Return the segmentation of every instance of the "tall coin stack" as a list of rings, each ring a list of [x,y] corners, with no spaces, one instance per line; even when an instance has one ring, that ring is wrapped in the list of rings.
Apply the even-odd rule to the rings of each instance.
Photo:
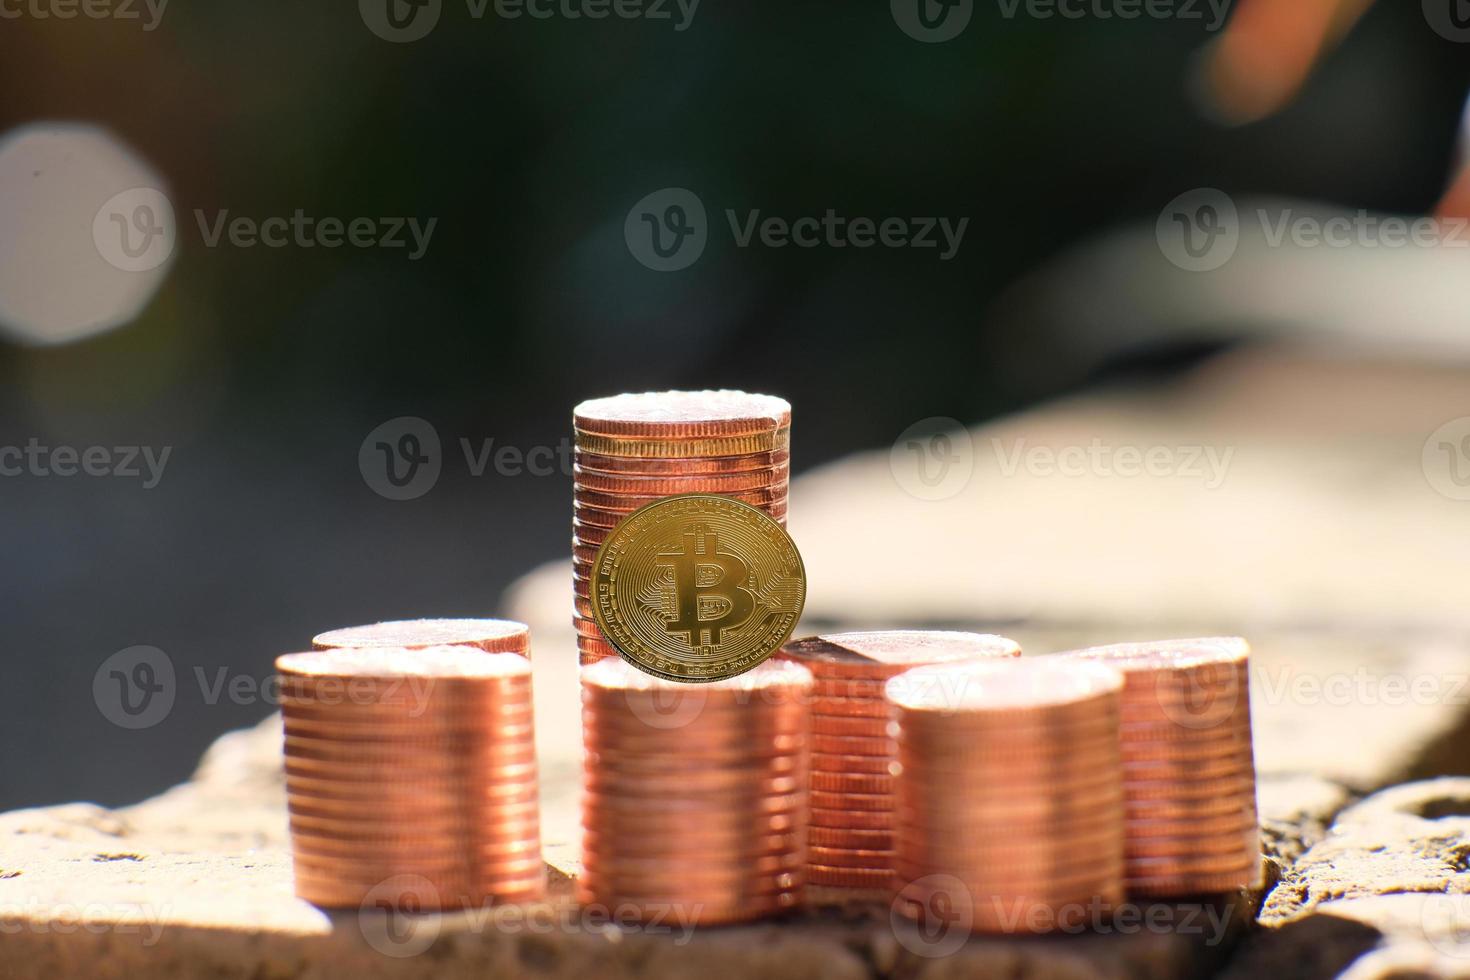
[[[787,508],[791,411],[789,403],[777,397],[728,391],[627,394],[582,402],[574,411],[575,442],[573,547],[575,624],[581,662],[586,665],[618,654],[602,635],[593,618],[590,585],[597,550],[620,520],[641,506],[670,495],[694,493],[725,495],[759,508],[784,526]]]
[[[1241,638],[1210,638],[1114,645],[1078,651],[1070,657],[1107,664],[1123,672],[1126,681],[1122,701],[1122,750],[1126,807],[1126,885],[1132,894],[1154,896],[1178,896],[1256,887],[1261,883],[1261,858],[1249,698],[1249,646]]]
[[[606,660],[582,671],[584,754],[582,873],[577,882],[578,901],[607,909],[637,909],[645,921],[682,921],[706,925],[753,920],[778,914],[801,905],[806,841],[810,672],[794,664],[769,661],[736,678],[696,685],[658,679],[618,660]]]
[[[481,908],[491,900],[533,900],[545,892],[545,872],[541,857],[535,756],[532,735],[531,667],[525,656],[489,653],[465,647],[432,647],[423,649],[344,649],[285,655],[277,659],[285,733],[285,764],[296,895],[322,907],[358,907],[393,879],[412,878],[416,907],[427,909]]]
[[[1123,794],[1118,724],[1122,676],[1107,667],[1034,658],[916,669],[889,681],[886,689],[894,714],[899,763],[896,841],[897,909],[922,922],[941,915],[946,927],[989,933],[1044,932],[1066,925],[1093,910],[1100,916],[1123,897]]]
[[[519,622],[494,619],[421,619],[388,622],[338,629],[317,635],[313,640],[313,648],[317,650],[348,648],[392,647],[418,649],[434,646],[469,646],[491,653],[514,653],[530,658],[529,627]]]
[[[925,665],[1020,656],[1020,645],[1003,637],[968,633],[927,631],[851,632],[800,639],[787,643],[777,656],[806,666],[816,679],[811,704],[814,750],[812,755],[810,857],[807,873],[809,902],[885,896],[891,891],[893,867],[894,778],[890,771],[894,758],[894,745],[887,732],[889,708],[884,696],[885,681],[907,670]]]

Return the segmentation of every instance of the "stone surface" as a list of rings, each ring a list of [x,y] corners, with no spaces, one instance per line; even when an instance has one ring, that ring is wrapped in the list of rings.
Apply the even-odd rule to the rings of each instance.
[[[1346,969],[1353,976],[1470,976],[1470,778],[1446,778],[1397,786],[1364,799],[1343,811],[1325,836],[1296,861],[1269,896],[1259,918],[1266,928],[1243,953],[1231,976],[1245,977],[1288,968],[1297,976],[1333,976]]]
[[[467,977],[531,974],[546,977],[775,977],[786,978],[1016,976],[1103,978],[1191,976],[1217,965],[1250,924],[1257,897],[1242,895],[1210,905],[1151,905],[1137,911],[1133,920],[1041,939],[974,939],[949,945],[949,932],[927,940],[884,908],[816,911],[785,922],[689,932],[676,917],[655,928],[628,928],[570,902],[576,852],[567,839],[548,839],[547,856],[553,872],[551,897],[542,905],[477,910],[388,924],[375,917],[321,911],[293,897],[280,765],[280,723],[272,717],[253,730],[226,735],[209,751],[194,781],[137,806],[111,812],[84,803],[0,815],[0,935],[5,936],[3,976],[49,978],[70,973],[92,977]]]

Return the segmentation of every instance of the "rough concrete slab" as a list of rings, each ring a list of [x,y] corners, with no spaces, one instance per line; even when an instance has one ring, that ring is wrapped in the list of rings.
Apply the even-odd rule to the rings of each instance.
[[[1327,835],[1296,861],[1266,900],[1260,919],[1265,928],[1244,951],[1231,976],[1244,978],[1289,968],[1293,976],[1326,977],[1470,976],[1470,779],[1448,778],[1401,785],[1366,798],[1342,812]]]
[[[281,783],[279,722],[270,718],[255,729],[226,736],[209,751],[195,780],[144,804],[116,811],[81,804],[0,814],[0,935],[4,935],[4,976],[325,978],[533,976],[574,978],[751,977],[786,978],[1016,976],[1074,977],[1080,980],[1191,977],[1214,968],[1250,926],[1259,896],[1239,895],[1211,902],[1144,906],[1122,923],[1106,920],[1101,933],[1083,916],[1076,930],[1045,938],[970,938],[951,932],[926,937],[882,906],[796,915],[784,922],[689,932],[676,915],[652,930],[611,921],[613,912],[578,910],[569,897],[576,868],[573,841],[549,839],[546,854],[554,872],[551,899],[537,906],[467,910],[453,915],[395,919],[325,912],[293,898]]]

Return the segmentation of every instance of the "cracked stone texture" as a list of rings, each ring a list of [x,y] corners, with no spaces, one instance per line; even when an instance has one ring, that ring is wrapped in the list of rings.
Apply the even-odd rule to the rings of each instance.
[[[1116,932],[1018,940],[972,939],[952,955],[934,959],[910,926],[891,922],[886,908],[815,913],[778,923],[705,930],[690,937],[676,924],[661,934],[622,929],[582,918],[570,900],[570,876],[576,872],[574,849],[566,839],[548,839],[553,894],[522,919],[493,918],[485,909],[433,919],[431,943],[414,955],[385,955],[380,931],[351,913],[327,913],[293,898],[277,718],[225,737],[208,752],[194,780],[141,805],[110,812],[84,803],[0,815],[0,933],[6,937],[4,977],[51,977],[75,973],[95,977],[473,977],[530,973],[547,977],[780,977],[784,978],[1022,976],[1120,978],[1194,975],[1217,964],[1251,921],[1258,896],[1240,895],[1207,905],[1150,906],[1179,929],[1153,932],[1126,925]],[[417,947],[389,943],[386,948],[399,952]]]
[[[1253,690],[1264,848],[1280,884],[1265,900],[1265,927],[1243,938],[1254,898],[1238,896],[1220,942],[1175,934],[1091,935],[1031,940],[974,940],[955,956],[929,960],[906,949],[884,914],[830,914],[794,922],[701,932],[692,942],[589,926],[545,933],[491,928],[473,916],[449,917],[426,954],[396,959],[369,946],[355,916],[327,915],[291,897],[277,721],[220,739],[192,781],[151,801],[112,812],[81,804],[0,815],[0,916],[7,976],[462,976],[529,973],[548,976],[858,976],[1195,977],[1217,972],[1234,947],[1229,976],[1465,976],[1460,935],[1470,936],[1462,878],[1460,784],[1436,784],[1440,809],[1420,807],[1417,786],[1375,792],[1426,776],[1470,773],[1469,609],[1456,586],[1470,578],[1470,507],[1433,491],[1420,458],[1428,434],[1466,411],[1464,374],[1252,352],[1222,358],[1176,387],[1074,398],[974,430],[963,438],[974,473],[956,497],[926,502],[903,491],[887,448],[830,465],[794,481],[791,526],[806,559],[810,584],[805,630],[876,625],[978,627],[1013,635],[1033,654],[1125,639],[1234,632],[1254,641]],[[575,874],[578,700],[565,562],[527,575],[497,611],[532,624],[546,857],[555,870]],[[1181,472],[1154,476],[1045,476],[1012,462],[1017,451],[1094,444],[1115,447],[1208,447],[1231,462],[1218,481]],[[547,910],[569,916],[567,876],[558,874]]]
[[[1260,922],[1266,929],[1242,956],[1231,975],[1245,977],[1287,968],[1297,975],[1332,976],[1350,964],[1350,977],[1470,977],[1470,797],[1470,778],[1445,778],[1401,785],[1373,795],[1341,812],[1327,836],[1316,843],[1288,870],[1261,909]],[[1303,963],[1312,963],[1313,972],[1303,972]]]

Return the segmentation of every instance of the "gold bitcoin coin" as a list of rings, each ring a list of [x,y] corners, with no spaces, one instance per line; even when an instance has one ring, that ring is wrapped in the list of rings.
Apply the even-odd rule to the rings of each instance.
[[[790,638],[805,603],[805,572],[799,552],[785,529],[762,511],[728,497],[688,493],[655,501],[627,515],[599,548],[590,576],[590,602],[595,620],[609,643],[628,661],[650,674],[676,681],[711,682],[742,674],[764,661]]]

